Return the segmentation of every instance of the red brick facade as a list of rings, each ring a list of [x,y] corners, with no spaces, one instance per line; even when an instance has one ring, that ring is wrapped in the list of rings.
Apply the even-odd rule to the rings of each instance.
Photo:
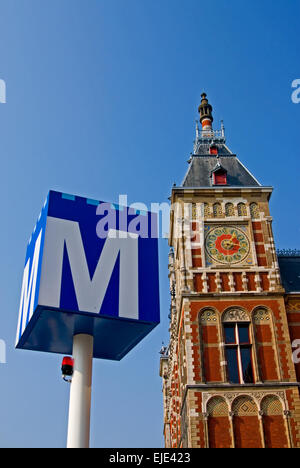
[[[253,263],[249,266],[242,265],[230,269],[207,266],[204,245],[203,226],[212,220],[203,218],[191,225],[191,238],[185,230],[184,238],[174,243],[174,252],[170,258],[170,281],[177,294],[173,296],[171,308],[170,345],[167,354],[161,358],[161,374],[164,378],[165,437],[166,447],[257,448],[300,447],[300,402],[299,393],[300,371],[300,350],[298,362],[293,362],[293,344],[300,339],[300,296],[286,294],[282,286],[274,247],[267,200],[264,195],[256,193],[256,200],[260,210],[261,222],[252,222],[249,218],[243,219],[249,230],[253,247]],[[251,354],[252,382],[230,382],[224,330],[228,324],[232,326],[245,324],[249,329],[248,349]],[[174,192],[173,196],[177,202],[185,204],[199,199],[201,192],[195,190],[192,196]],[[243,370],[243,362],[239,362],[239,372]],[[249,195],[244,193],[245,202]],[[242,357],[243,345],[239,352]],[[199,235],[194,234],[198,228]]]

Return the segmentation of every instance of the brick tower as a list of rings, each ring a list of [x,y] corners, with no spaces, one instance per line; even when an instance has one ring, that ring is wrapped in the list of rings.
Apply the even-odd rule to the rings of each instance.
[[[226,145],[224,127],[214,132],[212,109],[204,93],[199,107],[201,130],[197,121],[194,148],[186,175],[181,186],[172,188],[171,198],[169,271],[171,298],[170,317],[170,344],[161,351],[160,369],[163,385],[165,447],[184,448],[277,448],[300,447],[300,400],[299,396],[300,366],[297,351],[292,348],[300,344],[300,308],[300,258],[297,252],[282,252],[278,256],[275,249],[269,205],[272,188],[261,185]]]

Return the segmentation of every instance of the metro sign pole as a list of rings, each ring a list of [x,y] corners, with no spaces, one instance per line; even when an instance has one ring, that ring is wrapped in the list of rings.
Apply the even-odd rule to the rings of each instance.
[[[74,367],[74,373],[72,378],[70,394],[68,431],[67,448],[89,448],[90,432],[91,389],[92,387],[92,376],[93,348],[94,340],[93,336],[85,334],[74,335],[73,347]]]
[[[16,348],[72,355],[74,359],[74,369],[70,393],[68,438],[67,447],[89,447],[92,370],[93,358],[120,360],[144,338],[159,322],[158,237],[157,214],[137,211],[130,208],[71,195],[50,191],[27,247],[21,295],[16,343]],[[99,235],[107,224],[105,236]]]

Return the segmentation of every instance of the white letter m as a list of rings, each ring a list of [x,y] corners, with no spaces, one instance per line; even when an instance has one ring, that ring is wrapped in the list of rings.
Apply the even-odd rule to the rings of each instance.
[[[56,218],[48,217],[46,230],[39,300],[39,304],[48,307],[60,308],[60,304],[62,277],[64,251],[65,245],[67,251],[79,312],[100,313],[102,304],[117,260],[120,254],[119,293],[119,307],[118,316],[133,319],[139,319],[138,302],[138,235],[131,235],[124,239],[118,232],[111,230],[106,240],[92,278],[90,275],[80,230],[78,222]]]

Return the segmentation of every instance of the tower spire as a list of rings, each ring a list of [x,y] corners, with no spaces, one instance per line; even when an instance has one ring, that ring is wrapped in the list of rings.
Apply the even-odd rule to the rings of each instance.
[[[200,122],[202,126],[202,130],[206,132],[211,132],[212,130],[212,126],[213,118],[212,111],[213,109],[211,105],[209,104],[206,93],[201,94],[201,103],[199,106],[198,111],[200,115]]]
[[[200,134],[199,129],[198,120],[196,120],[196,142],[198,141]]]

